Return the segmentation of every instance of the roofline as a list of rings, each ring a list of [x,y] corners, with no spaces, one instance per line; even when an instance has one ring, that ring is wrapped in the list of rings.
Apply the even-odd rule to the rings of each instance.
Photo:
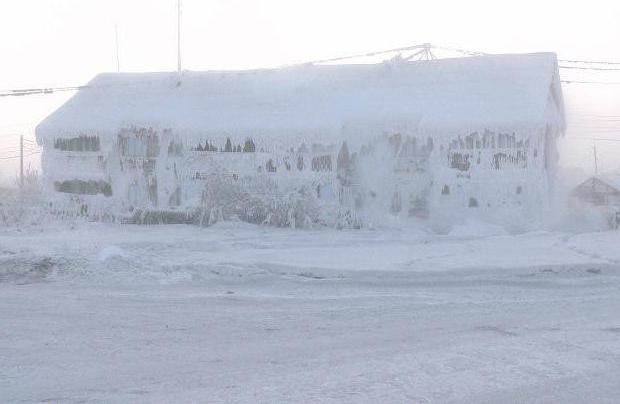
[[[557,66],[557,53],[545,51],[543,52],[517,53],[507,53],[489,54],[461,57],[456,57],[427,60],[403,60],[393,61],[393,59],[387,59],[379,62],[369,63],[352,63],[330,64],[318,64],[310,62],[270,67],[261,67],[245,69],[224,69],[202,70],[194,70],[186,69],[182,70],[182,74],[201,73],[214,73],[218,74],[235,73],[254,73],[297,69],[306,67],[323,68],[346,67],[374,66],[394,64],[410,65],[440,63],[443,61],[464,60],[484,59],[500,57],[547,56],[553,57]],[[130,72],[116,72],[110,71],[97,73],[88,83],[92,82],[96,78],[100,76],[130,76],[146,74],[179,74],[176,70],[172,71],[152,71]]]
[[[556,89],[555,93],[561,105],[559,107],[561,118],[561,127],[560,129],[563,133],[565,129],[565,117],[564,104],[558,67],[557,56],[555,52],[534,52],[530,53],[510,53],[490,54],[462,57],[457,57],[429,60],[413,61],[402,60],[394,61],[391,59],[375,63],[325,64],[303,63],[291,65],[276,67],[230,70],[205,70],[199,71],[187,70],[183,70],[182,74],[202,73],[223,74],[252,74],[266,72],[291,71],[310,67],[320,69],[347,68],[378,66],[406,66],[441,63],[445,61],[462,61],[511,57],[545,57],[553,59],[555,71],[550,79],[550,87]],[[135,76],[137,77],[148,74],[162,75],[174,75],[179,74],[175,71],[156,71],[154,72],[101,72],[92,77],[84,87],[92,87],[93,83],[102,77],[130,77]],[[41,130],[45,123],[77,95],[82,90],[78,90],[72,97],[44,118],[35,128],[35,135],[38,143],[41,144]],[[546,121],[544,117],[540,121],[542,122]]]
[[[597,180],[614,189],[618,192],[620,192],[620,188],[612,184],[610,184],[608,180],[606,180],[604,175],[599,174],[595,174],[590,176],[585,180],[576,185],[575,188],[576,189],[584,185],[588,182],[592,180]]]

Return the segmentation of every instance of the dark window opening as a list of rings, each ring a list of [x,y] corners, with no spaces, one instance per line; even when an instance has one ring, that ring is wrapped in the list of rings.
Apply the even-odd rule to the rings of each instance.
[[[105,196],[112,196],[112,189],[110,184],[105,181],[96,181],[92,180],[88,181],[78,180],[67,180],[60,182],[58,181],[54,182],[54,187],[57,192],[66,193],[90,195],[102,194]]]
[[[450,158],[450,167],[461,171],[465,171],[469,170],[470,166],[470,155],[468,154],[457,153],[453,153]]]
[[[98,136],[90,136],[82,135],[78,137],[65,139],[66,138],[58,138],[54,140],[54,148],[63,151],[100,151],[100,141]]]
[[[325,156],[320,156],[312,158],[312,171],[332,171],[332,160],[330,155],[323,155]]]

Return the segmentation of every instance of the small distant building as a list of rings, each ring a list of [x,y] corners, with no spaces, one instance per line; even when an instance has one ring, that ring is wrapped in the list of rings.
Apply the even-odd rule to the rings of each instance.
[[[584,202],[597,206],[616,206],[620,207],[620,175],[595,175],[580,184],[574,189],[572,193],[574,197]]]
[[[616,229],[620,228],[620,175],[595,175],[578,185],[572,192],[572,197],[584,203],[595,207],[606,216],[610,227]]]

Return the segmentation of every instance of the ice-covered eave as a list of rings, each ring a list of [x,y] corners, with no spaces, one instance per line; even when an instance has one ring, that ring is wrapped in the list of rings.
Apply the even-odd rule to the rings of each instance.
[[[149,73],[139,74],[100,74],[89,83],[89,89],[80,91],[39,125],[36,132],[39,143],[59,137],[74,137],[82,134],[97,135],[107,142],[114,138],[120,129],[133,126],[169,129],[181,136],[205,135],[212,138],[250,136],[267,138],[300,137],[334,137],[343,135],[343,127],[356,126],[361,135],[376,135],[397,130],[412,133],[428,132],[435,136],[460,134],[488,129],[495,132],[530,132],[541,126],[556,126],[562,133],[564,126],[564,109],[557,62],[551,55],[498,55],[485,57],[438,61],[431,64],[418,62],[387,69],[383,66],[339,66],[304,68],[242,73],[198,72],[187,78],[188,86],[171,86],[173,75]],[[549,98],[554,100],[555,108],[549,108]]]
[[[42,126],[38,127],[36,133],[39,144],[46,143],[47,139],[76,137],[82,135],[99,136],[102,142],[114,141],[121,130],[132,126],[151,128],[160,133],[169,128],[172,135],[188,140],[208,138],[214,140],[224,140],[229,137],[236,141],[251,137],[256,140],[280,142],[309,141],[337,141],[346,140],[357,142],[368,141],[379,136],[399,133],[404,136],[429,137],[446,140],[468,135],[475,132],[482,133],[488,130],[495,133],[514,133],[520,136],[529,136],[539,133],[547,127],[555,127],[561,131],[563,127],[563,118],[549,111],[544,118],[528,121],[465,121],[459,124],[437,122],[421,119],[345,122],[338,124],[283,128],[264,127],[246,128],[237,128],[233,126],[229,129],[197,127],[159,123],[155,124],[139,123],[121,125],[105,128],[73,128],[53,129]]]
[[[559,129],[563,136],[566,129],[566,122],[565,107],[563,95],[563,91],[562,87],[561,80],[557,66],[557,61],[556,63],[556,68],[551,88],[551,92],[554,100],[556,104],[557,108],[559,123]]]

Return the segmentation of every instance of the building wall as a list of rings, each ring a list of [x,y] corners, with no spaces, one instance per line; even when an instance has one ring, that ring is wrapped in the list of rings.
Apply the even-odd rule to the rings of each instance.
[[[213,209],[214,179],[237,189],[247,189],[260,194],[256,184],[267,182],[274,185],[282,195],[301,189],[310,189],[321,207],[330,212],[354,212],[355,216],[374,223],[391,217],[425,219],[453,222],[476,216],[504,220],[508,216],[538,220],[549,197],[549,173],[552,169],[555,133],[543,130],[526,134],[496,133],[486,129],[464,135],[434,137],[400,133],[382,134],[363,142],[334,141],[326,143],[281,139],[275,142],[241,136],[202,138],[182,136],[169,129],[161,130],[142,127],[130,127],[120,130],[115,137],[100,137],[95,134],[57,138],[44,143],[43,172],[48,186],[59,209],[75,210],[99,217],[108,214],[124,214],[139,209],[178,210],[189,209]],[[226,189],[218,188],[217,193],[226,194]]]

